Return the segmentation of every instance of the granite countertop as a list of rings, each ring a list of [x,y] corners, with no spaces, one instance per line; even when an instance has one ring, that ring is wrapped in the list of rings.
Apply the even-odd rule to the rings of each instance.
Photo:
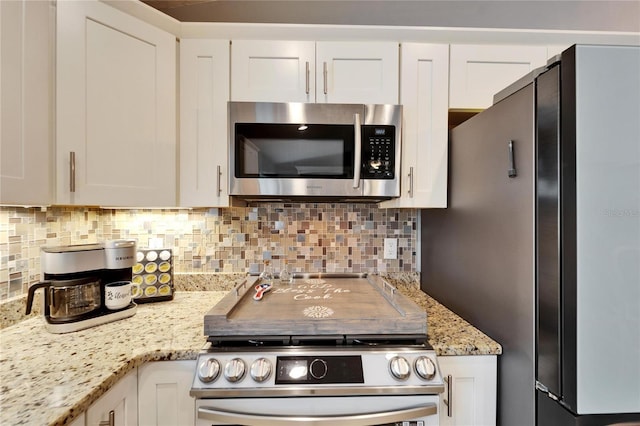
[[[151,361],[195,359],[205,343],[203,332],[203,317],[228,291],[229,284],[221,291],[201,291],[209,285],[199,283],[202,277],[191,280],[190,291],[177,291],[173,301],[138,305],[136,314],[132,317],[89,329],[67,334],[52,334],[47,332],[40,317],[26,319],[0,331],[0,424],[57,425],[68,424],[93,403],[107,390],[134,368]],[[394,281],[393,284],[403,293],[427,310],[428,339],[438,355],[496,355],[501,353],[501,346],[421,291],[415,282]]]

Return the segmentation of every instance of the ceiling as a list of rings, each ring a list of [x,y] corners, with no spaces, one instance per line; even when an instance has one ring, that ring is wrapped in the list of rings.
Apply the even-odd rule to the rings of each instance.
[[[145,3],[182,22],[225,22],[315,24],[414,26],[506,28],[640,32],[640,0],[562,0],[554,1],[520,0],[350,0],[343,1],[331,0],[141,0]]]

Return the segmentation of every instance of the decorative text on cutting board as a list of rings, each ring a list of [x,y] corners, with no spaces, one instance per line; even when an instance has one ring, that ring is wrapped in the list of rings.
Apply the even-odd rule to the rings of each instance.
[[[329,283],[323,283],[321,284],[301,284],[283,287],[274,288],[273,293],[278,294],[291,294],[294,301],[295,300],[310,300],[331,299],[345,293],[351,293],[351,290],[340,287],[337,287]]]

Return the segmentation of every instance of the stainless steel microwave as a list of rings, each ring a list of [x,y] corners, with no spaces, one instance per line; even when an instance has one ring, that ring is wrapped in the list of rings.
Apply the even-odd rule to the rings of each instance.
[[[229,185],[230,195],[249,200],[324,200],[347,201],[382,200],[400,196],[400,166],[402,106],[395,105],[281,103],[249,102],[229,102]]]

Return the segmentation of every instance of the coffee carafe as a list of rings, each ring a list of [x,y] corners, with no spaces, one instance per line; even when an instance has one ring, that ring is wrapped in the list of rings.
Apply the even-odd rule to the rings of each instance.
[[[39,289],[44,289],[43,314],[47,330],[54,333],[64,333],[79,330],[134,315],[136,306],[133,302],[115,311],[105,307],[105,284],[121,281],[130,281],[132,276],[132,267],[135,263],[136,245],[135,240],[111,240],[100,243],[50,247],[41,247],[41,281],[31,286],[28,291],[26,313],[30,314],[35,293]]]

